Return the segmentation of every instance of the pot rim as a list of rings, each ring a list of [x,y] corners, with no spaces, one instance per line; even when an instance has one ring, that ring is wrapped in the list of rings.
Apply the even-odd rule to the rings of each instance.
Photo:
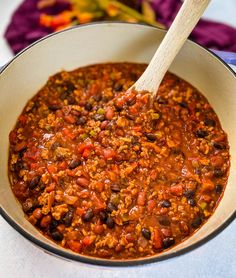
[[[180,255],[182,255],[199,247],[216,236],[228,226],[236,217],[236,210],[215,230],[201,240],[171,254],[167,254],[163,253],[156,255],[148,257],[142,257],[137,259],[117,260],[110,260],[88,256],[74,253],[75,254],[65,251],[68,249],[60,250],[53,246],[49,245],[46,243],[33,236],[27,231],[20,226],[17,222],[8,215],[6,211],[2,208],[0,203],[0,215],[17,231],[24,237],[42,249],[47,253],[65,259],[89,264],[96,265],[112,267],[119,266],[124,266],[122,267],[141,265],[148,263],[152,263],[165,260]],[[102,22],[95,22],[74,26],[70,28],[62,30],[58,32],[52,33],[38,40],[22,50],[17,54],[6,64],[0,69],[0,76],[8,66],[20,56],[29,49],[35,45],[51,37],[61,33],[70,31],[73,29],[85,28],[89,26],[117,24],[125,25],[123,24],[132,25],[140,25],[144,26],[148,28],[154,28],[166,34],[167,30],[145,24],[146,23],[133,23],[118,21],[104,21]],[[190,39],[187,41],[196,45],[204,50],[215,58],[234,75],[236,79],[236,72],[223,60],[213,52],[207,48],[195,42]]]

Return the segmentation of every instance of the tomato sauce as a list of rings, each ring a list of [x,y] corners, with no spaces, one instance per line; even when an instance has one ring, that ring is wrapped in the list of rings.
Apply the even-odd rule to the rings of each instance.
[[[150,92],[127,91],[147,67],[143,64],[123,63],[90,65],[70,72],[63,71],[49,78],[46,84],[27,104],[10,134],[9,175],[13,192],[20,202],[28,220],[46,236],[62,246],[81,254],[110,259],[129,259],[155,255],[180,243],[202,226],[212,214],[221,198],[226,185],[230,166],[229,146],[226,134],[222,129],[218,117],[204,96],[189,84],[171,73],[167,73],[152,103]]]

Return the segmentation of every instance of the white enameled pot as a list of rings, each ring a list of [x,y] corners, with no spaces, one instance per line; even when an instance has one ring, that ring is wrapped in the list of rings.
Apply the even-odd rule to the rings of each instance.
[[[203,227],[192,236],[172,249],[152,257],[125,261],[101,259],[80,255],[60,247],[41,235],[25,218],[20,205],[12,193],[7,174],[8,162],[8,150],[9,146],[8,137],[9,133],[26,103],[46,82],[48,77],[63,69],[68,70],[91,64],[109,62],[149,62],[157,47],[165,35],[165,31],[144,25],[124,23],[95,23],[66,30],[49,36],[30,46],[19,54],[1,70],[0,75],[0,205],[0,213],[15,229],[32,242],[50,253],[69,259],[90,263],[104,265],[134,265],[166,259],[190,250],[210,239],[230,223],[235,218],[236,199],[236,74],[221,60],[204,48],[190,41],[187,42],[171,66],[170,71],[191,83],[205,95],[219,116],[223,129],[227,132],[230,145],[231,161],[231,168],[228,183],[223,197],[214,214]]]

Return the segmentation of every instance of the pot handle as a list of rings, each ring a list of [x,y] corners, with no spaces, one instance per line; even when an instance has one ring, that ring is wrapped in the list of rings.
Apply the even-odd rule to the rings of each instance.
[[[235,65],[236,67],[236,53],[231,52],[221,51],[211,49],[212,53],[213,52],[228,64]]]

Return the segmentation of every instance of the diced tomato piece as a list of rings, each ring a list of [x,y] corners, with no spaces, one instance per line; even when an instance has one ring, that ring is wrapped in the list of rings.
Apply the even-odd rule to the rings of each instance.
[[[159,229],[158,228],[154,228],[153,235],[153,246],[157,249],[163,248],[162,247],[162,242],[161,233]]]
[[[148,212],[152,212],[155,207],[156,203],[155,204],[155,200],[151,199],[152,200],[149,200],[147,204],[147,208]]]
[[[30,165],[30,169],[33,170],[39,169],[38,168],[38,163],[31,163]]]
[[[82,242],[84,246],[88,246],[92,244],[95,238],[91,236],[85,236],[83,240],[82,241]]]
[[[104,230],[104,229],[103,225],[95,224],[94,228],[93,229],[94,233],[97,234],[102,234]]]
[[[115,174],[118,174],[116,175],[117,178],[117,175],[119,175],[120,174],[120,169],[118,165],[116,165],[116,164],[112,165],[112,170]],[[116,178],[116,179],[118,179]]]
[[[56,165],[52,164],[48,164],[47,167],[48,172],[51,174],[55,173],[57,170],[57,169]]]
[[[215,186],[213,182],[209,179],[207,179],[205,178],[202,182],[202,192],[209,192],[214,190]]]
[[[91,150],[94,146],[93,145],[90,141],[88,142],[81,143],[79,144],[77,149],[79,153],[83,153],[85,149]]]
[[[136,126],[132,127],[132,130],[137,131],[141,131],[142,129],[142,127],[140,126]]]
[[[78,146],[77,151],[78,149],[78,153],[83,153],[83,152],[85,148],[85,144],[84,143],[80,143]]]
[[[93,204],[95,208],[95,209],[100,210],[105,209],[106,206],[104,202],[98,198],[94,193],[91,197],[92,202],[93,200]]]
[[[90,154],[90,149],[87,149],[87,148],[83,151],[82,156],[84,158],[88,158]]]
[[[24,153],[24,157],[27,159],[25,160],[29,159],[35,161],[37,161],[40,156],[40,153],[37,148],[33,146],[32,148],[28,148],[28,150]]]
[[[158,174],[157,170],[152,170],[150,174],[151,179],[154,180],[156,179]]]
[[[71,132],[68,128],[64,127],[62,130],[64,136],[66,136],[68,138],[72,139],[72,140],[77,136]]]
[[[138,195],[137,202],[138,205],[143,206],[145,205],[146,197],[146,193],[142,191],[142,193],[141,191]]]
[[[46,187],[46,192],[50,192],[54,190],[56,185],[54,184],[56,183],[51,183],[50,185]]]
[[[75,240],[70,240],[68,241],[67,242],[67,246],[68,244],[69,248],[75,252],[79,252],[78,253],[80,252],[82,248],[82,244],[79,242]]]
[[[76,212],[77,215],[82,216],[85,214],[85,209],[83,208],[77,207]]]
[[[135,106],[131,106],[129,109],[129,112],[133,115],[138,113],[138,108],[137,110],[136,104]]]
[[[83,198],[81,199],[85,198],[89,198],[88,197],[90,194],[88,190],[86,189],[83,190],[77,193],[78,197]]]
[[[95,95],[99,93],[99,89],[100,89],[98,84],[97,83],[93,83],[90,87],[89,92],[90,95]]]
[[[76,168],[72,170],[68,169],[66,171],[67,175],[73,177],[75,177],[77,170]]]
[[[173,195],[178,196],[182,196],[183,192],[183,188],[181,184],[179,184],[171,186],[170,191]]]
[[[67,168],[67,164],[66,161],[62,161],[58,166],[60,170],[65,170]]]
[[[70,115],[65,115],[64,117],[65,121],[71,124],[74,124],[76,121],[76,119],[73,115],[69,114]]]

